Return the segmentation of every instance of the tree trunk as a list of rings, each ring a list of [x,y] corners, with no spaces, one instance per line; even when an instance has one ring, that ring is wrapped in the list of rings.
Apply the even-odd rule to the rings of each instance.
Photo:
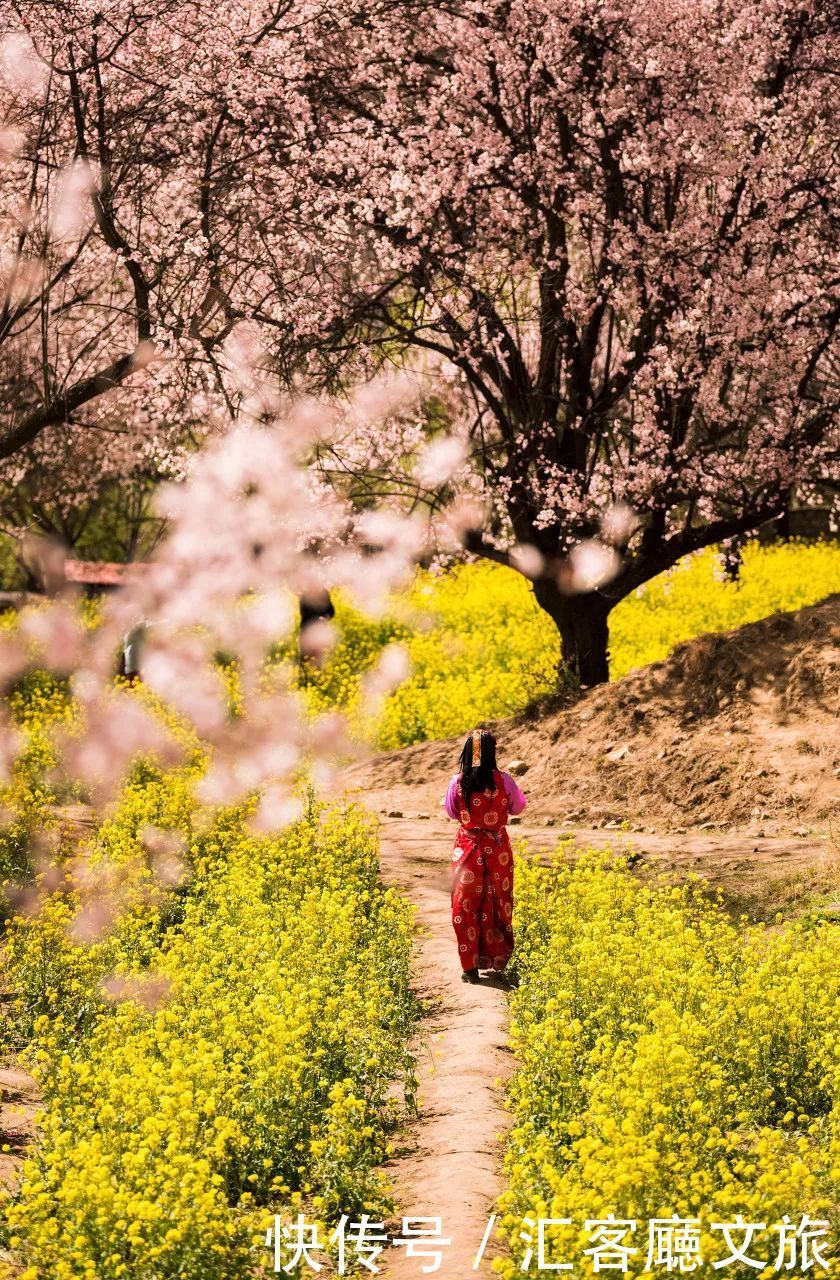
[[[608,618],[612,603],[596,592],[573,595],[563,594],[552,579],[534,581],[534,590],[538,602],[554,621],[561,635],[563,663],[576,675],[582,685],[589,687],[609,680],[608,645],[609,639]]]

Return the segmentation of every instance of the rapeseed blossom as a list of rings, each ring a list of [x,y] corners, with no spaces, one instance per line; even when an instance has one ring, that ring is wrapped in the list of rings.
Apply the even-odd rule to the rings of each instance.
[[[401,896],[379,884],[375,821],[353,806],[328,810],[310,801],[303,818],[279,836],[255,836],[248,830],[248,806],[220,811],[209,826],[197,811],[188,778],[159,774],[128,785],[116,813],[94,838],[91,853],[128,869],[113,927],[90,943],[74,941],[67,928],[78,905],[75,893],[53,894],[36,915],[13,917],[8,933],[9,976],[17,991],[16,1019],[45,1097],[38,1139],[23,1167],[21,1190],[7,1210],[9,1247],[26,1262],[28,1280],[170,1276],[238,1280],[263,1263],[265,1224],[273,1214],[293,1215],[302,1206],[326,1225],[341,1213],[382,1212],[392,1206],[380,1166],[388,1151],[388,1134],[414,1092],[414,1062],[405,1046],[415,1010],[407,975],[413,913]],[[179,828],[186,840],[187,879],[175,888],[152,894],[153,870],[142,858],[143,834],[151,822],[157,829]],[[125,979],[127,997],[115,999],[102,986],[108,976]],[[162,986],[166,998],[145,1000],[142,993],[150,977]],[[402,1103],[393,1083],[402,1082]]]
[[[519,1273],[523,1219],[571,1218],[571,1225],[548,1227],[549,1257],[585,1257],[585,1221],[609,1215],[640,1222],[672,1217],[701,1220],[700,1253],[704,1260],[721,1259],[721,1237],[710,1230],[711,1222],[733,1222],[736,1214],[770,1227],[788,1214],[795,1223],[804,1214],[836,1225],[840,1186],[840,937],[830,923],[802,923],[770,928],[734,921],[697,881],[675,886],[662,880],[643,884],[620,857],[588,851],[572,866],[567,843],[551,866],[541,866],[523,852],[519,859],[515,925],[519,984],[512,997],[511,1043],[518,1062],[508,1095],[514,1119],[504,1158],[508,1184],[499,1205],[511,1253],[498,1269],[509,1280]],[[647,1256],[643,1246],[628,1262],[628,1275],[642,1274]]]
[[[486,561],[462,565],[441,573],[419,572],[409,590],[394,598],[385,617],[372,620],[359,613],[340,592],[335,597],[338,640],[322,667],[307,667],[299,682],[313,713],[339,707],[350,712],[358,733],[385,750],[465,732],[478,722],[519,713],[531,702],[557,692],[560,640],[555,626],[537,604],[529,580],[514,571]],[[689,557],[621,602],[610,615],[612,679],[667,656],[681,643],[703,633],[736,628],[780,610],[796,610],[840,590],[840,548],[835,543],[791,543],[765,547],[753,542],[746,547],[738,583],[720,580],[718,554],[713,548]],[[363,697],[363,679],[387,645],[399,645],[404,650],[411,673],[372,714]],[[294,648],[290,643],[277,650],[278,658],[292,659]]]

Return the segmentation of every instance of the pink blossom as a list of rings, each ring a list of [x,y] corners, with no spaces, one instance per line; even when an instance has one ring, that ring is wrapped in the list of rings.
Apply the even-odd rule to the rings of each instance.
[[[464,441],[452,436],[437,437],[427,446],[417,464],[414,473],[421,484],[429,486],[436,486],[448,482],[466,459],[466,449]]]
[[[569,558],[571,573],[568,584],[568,589],[573,592],[590,592],[603,586],[617,575],[621,567],[621,560],[614,549],[594,540],[589,540],[579,544],[572,549]]]
[[[97,187],[97,175],[88,160],[79,159],[65,170],[58,185],[50,222],[51,231],[56,239],[62,241],[77,240],[93,219],[90,197]]]
[[[164,1003],[171,993],[173,983],[164,975],[145,972],[141,975],[112,974],[101,982],[101,993],[109,1000],[115,1003],[132,1000],[151,1010],[156,1009]]]

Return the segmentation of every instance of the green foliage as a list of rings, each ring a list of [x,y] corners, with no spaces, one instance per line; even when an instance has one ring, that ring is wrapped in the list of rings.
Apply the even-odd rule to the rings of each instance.
[[[66,496],[56,504],[27,500],[25,485],[16,487],[12,498],[15,515],[7,514],[7,519],[38,534],[56,538],[68,548],[70,556],[82,560],[121,563],[143,559],[153,551],[164,529],[164,521],[154,512],[154,496],[160,482],[160,475],[152,473],[104,483],[95,495],[68,506]],[[0,589],[14,591],[33,588],[21,538],[0,531]]]

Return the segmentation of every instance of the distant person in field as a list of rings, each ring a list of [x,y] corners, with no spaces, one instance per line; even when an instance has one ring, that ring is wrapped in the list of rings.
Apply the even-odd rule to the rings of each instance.
[[[141,652],[148,624],[145,620],[139,620],[124,633],[123,640],[120,669],[120,674],[131,684],[142,681],[140,669]]]
[[[335,608],[329,593],[325,591],[314,592],[299,598],[300,621],[299,642],[299,663],[302,674],[307,668],[308,664],[316,662],[323,651],[323,626],[335,617]]]
[[[451,779],[443,803],[448,817],[460,823],[452,857],[452,921],[457,940],[463,981],[477,983],[482,969],[504,971],[513,950],[513,856],[506,826],[509,816],[522,813],[527,800],[510,774],[497,770],[496,741],[491,732],[477,729],[466,739],[461,753],[459,772]]]

